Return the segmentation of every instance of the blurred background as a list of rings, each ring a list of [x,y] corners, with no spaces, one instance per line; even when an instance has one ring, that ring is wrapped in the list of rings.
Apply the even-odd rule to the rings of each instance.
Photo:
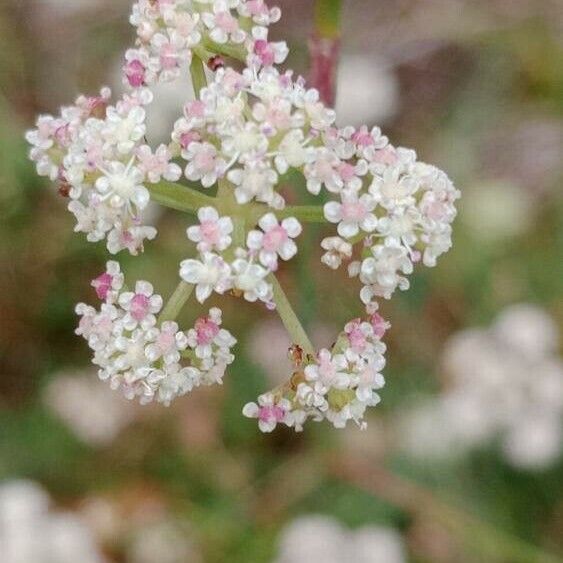
[[[0,4],[0,540],[2,563],[222,563],[349,563],[529,563],[563,561],[562,432],[563,410],[563,194],[563,8],[558,0],[344,0],[337,106],[341,124],[380,124],[394,144],[415,147],[421,158],[446,170],[463,193],[452,249],[435,269],[415,272],[410,290],[381,305],[391,326],[383,403],[373,410],[367,432],[310,425],[301,436],[279,430],[265,437],[240,413],[243,405],[287,375],[287,339],[276,316],[225,298],[225,324],[239,337],[237,360],[221,388],[202,389],[166,408],[131,405],[98,381],[86,346],[74,333],[74,303],[92,298],[88,282],[104,268],[106,250],[72,233],[73,220],[54,187],[36,177],[22,135],[40,112],[55,112],[81,92],[94,93],[104,83],[119,89],[120,57],[134,36],[127,22],[130,0],[3,0]],[[361,313],[356,287],[319,265],[320,230],[311,231],[311,243],[282,280],[317,344],[327,346],[345,321]],[[166,211],[158,220],[160,235],[139,260],[119,255],[127,275],[151,280],[164,296],[174,289],[178,261],[185,255],[185,217]],[[273,30],[293,48],[288,65],[306,76],[309,68],[308,42],[313,30],[313,1],[280,0],[285,18]],[[161,90],[162,105],[150,118],[156,143],[182,109],[188,86]],[[200,312],[194,305],[184,311],[186,326]]]

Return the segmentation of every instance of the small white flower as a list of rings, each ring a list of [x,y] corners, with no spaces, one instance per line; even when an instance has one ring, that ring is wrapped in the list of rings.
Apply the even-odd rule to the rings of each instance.
[[[219,256],[210,252],[204,252],[201,256],[201,261],[193,259],[184,260],[180,265],[180,277],[188,283],[196,285],[196,298],[201,304],[210,296],[213,291],[221,294],[232,287],[231,276],[231,267]]]
[[[163,178],[169,181],[175,182],[179,180],[182,174],[181,168],[176,164],[171,162],[172,155],[169,149],[166,145],[160,145],[154,153],[148,145],[143,145],[137,149],[136,154],[138,161],[137,167],[147,178],[150,183],[158,183]]]
[[[132,108],[124,115],[116,109],[111,107],[107,109],[106,119],[102,131],[102,136],[106,142],[116,147],[117,151],[123,155],[130,154],[135,146],[135,144],[143,138],[146,132],[145,121],[146,114],[144,108],[137,106]]]
[[[339,268],[344,259],[350,259],[352,256],[352,245],[339,237],[327,237],[321,243],[321,247],[326,251],[321,258],[321,261],[330,268],[335,270]]]
[[[154,328],[148,339],[152,341],[146,348],[145,352],[148,358],[152,363],[162,358],[166,365],[180,362],[180,353],[188,347],[188,339],[185,333],[179,330],[178,323],[171,321],[165,321],[159,328]]]
[[[228,172],[228,180],[235,185],[235,197],[238,203],[242,205],[248,203],[254,199],[260,202],[266,203],[273,207],[280,207],[276,203],[281,196],[274,192],[274,187],[278,179],[278,177],[275,171],[261,165],[248,165],[241,169],[234,169]]]
[[[281,399],[277,401],[271,393],[267,393],[258,397],[258,404],[253,402],[247,403],[244,407],[242,412],[245,417],[258,419],[259,429],[265,433],[269,433],[273,431],[279,423],[285,422],[288,415],[291,410],[291,403],[285,399]]]
[[[278,268],[278,255],[285,261],[289,260],[297,254],[297,246],[292,239],[298,237],[302,231],[302,227],[298,220],[292,217],[284,219],[280,224],[273,213],[268,213],[259,220],[259,225],[262,231],[254,230],[249,232],[247,239],[247,245],[250,250],[258,254],[260,262],[267,268],[274,271]]]
[[[216,148],[209,143],[192,142],[182,151],[182,155],[188,162],[185,170],[185,174],[188,180],[195,181],[200,181],[204,187],[209,187],[216,183],[218,179],[224,175],[226,168],[226,161],[220,157]]]
[[[243,293],[245,299],[251,302],[259,300],[268,303],[272,301],[272,286],[265,279],[269,273],[267,269],[244,258],[238,258],[232,263],[233,279],[233,286]]]
[[[377,219],[372,212],[375,208],[376,204],[372,196],[368,194],[364,194],[359,197],[355,192],[350,192],[346,191],[341,194],[342,204],[334,201],[325,204],[324,209],[324,214],[327,220],[333,223],[338,223],[338,234],[345,238],[351,238],[358,234],[360,229],[368,233],[373,232],[377,226]]]
[[[114,208],[120,208],[124,207],[131,209],[132,204],[141,210],[145,209],[150,199],[149,191],[142,184],[144,177],[143,173],[139,169],[133,165],[135,159],[131,159],[127,165],[116,161],[108,163],[107,167],[102,170],[103,174],[96,182],[96,187],[102,196],[103,201],[107,199],[110,206]]]
[[[373,256],[365,259],[361,265],[360,280],[364,283],[369,285],[374,294],[389,299],[394,291],[398,287],[402,290],[408,289],[409,285],[408,280],[399,274],[410,274],[413,270],[413,266],[406,249],[402,247],[390,247],[378,245],[372,248],[372,252]]]
[[[212,250],[225,251],[231,244],[232,240],[231,235],[233,231],[233,223],[231,217],[220,217],[216,209],[212,207],[204,207],[199,209],[198,213],[199,225],[192,226],[187,229],[187,235],[190,240],[197,243],[197,247],[200,252],[207,252]]]

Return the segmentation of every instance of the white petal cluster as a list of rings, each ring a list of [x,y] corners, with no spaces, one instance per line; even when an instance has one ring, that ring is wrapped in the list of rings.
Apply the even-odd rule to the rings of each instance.
[[[189,239],[197,243],[198,257],[181,261],[179,274],[184,281],[196,286],[196,298],[202,303],[214,293],[223,294],[230,290],[251,302],[261,301],[272,308],[273,291],[272,286],[267,280],[268,275],[278,269],[278,257],[288,261],[297,254],[297,246],[293,239],[301,235],[302,227],[296,218],[290,217],[279,222],[274,213],[269,213],[260,218],[258,224],[262,230],[251,230],[247,236],[247,247],[232,248],[233,221],[228,217],[221,217],[214,207],[203,207],[198,212],[199,224],[188,227],[187,234]]]
[[[220,309],[212,309],[208,317],[199,319],[188,333],[180,331],[177,323],[170,321],[159,323],[156,316],[162,307],[162,297],[154,294],[151,283],[138,281],[133,292],[122,291],[117,297],[110,291],[100,290],[101,284],[96,288],[98,295],[106,295],[99,310],[84,304],[79,304],[76,309],[81,321],[76,332],[85,338],[94,353],[93,363],[99,367],[99,379],[110,381],[112,388],[121,390],[128,399],[138,399],[143,405],[154,400],[167,405],[176,397],[183,395],[200,385],[209,385],[221,382],[226,369],[234,360],[231,350],[237,341],[227,330],[221,328],[222,321]],[[107,270],[98,280],[103,279],[106,287],[113,287],[113,278],[116,274],[115,263],[109,263]]]
[[[268,42],[268,27],[279,20],[282,12],[277,8],[270,8],[261,0],[181,0],[167,1],[139,0],[134,4],[130,21],[137,31],[137,39],[135,48],[128,50],[123,71],[125,82],[134,88],[152,84],[157,81],[166,82],[177,79],[190,63],[194,52],[201,53],[202,49],[211,48],[212,51],[228,53],[233,49],[241,52],[251,67],[269,66],[283,62],[289,52],[285,42]]]
[[[341,243],[332,238],[323,260],[330,268],[338,268],[343,258],[350,259],[355,243],[363,242],[361,261],[352,264],[351,275],[359,276],[364,288],[360,296],[371,312],[378,297],[390,298],[396,289],[408,289],[408,277],[417,261],[433,267],[438,257],[451,248],[451,224],[456,215],[455,202],[460,195],[445,173],[434,167],[417,161],[415,151],[392,146],[378,128],[333,128],[335,114],[320,103],[316,90],[307,90],[302,79],[294,80],[291,72],[282,73],[272,66],[257,72],[248,69],[240,73],[230,69],[220,69],[211,85],[202,91],[201,100],[186,104],[183,117],[176,122],[172,137],[178,151],[186,161],[185,174],[188,179],[201,181],[206,188],[220,181],[232,189],[237,202],[242,205],[254,201],[267,204],[274,209],[282,209],[286,202],[277,189],[281,176],[291,168],[299,171],[305,176],[307,189],[316,196],[324,189],[335,199],[324,205],[326,221],[335,224]],[[261,253],[263,264],[271,268],[278,262],[274,256]],[[256,247],[257,237],[254,233],[248,243]]]
[[[289,384],[260,396],[257,403],[248,403],[242,411],[245,416],[258,419],[259,428],[263,432],[272,432],[279,423],[300,431],[307,418],[316,421],[329,420],[335,428],[344,428],[351,419],[364,429],[366,425],[363,419],[367,407],[377,405],[380,401],[379,390],[386,384],[381,372],[385,365],[384,355],[386,348],[381,339],[389,325],[376,313],[368,321],[354,320],[348,323],[331,350],[322,349],[315,358],[309,358],[301,369],[295,372]]]
[[[331,517],[320,515],[305,515],[297,518],[288,524],[282,531],[279,541],[279,552],[273,563],[306,563],[317,560],[326,563],[406,563],[408,559],[405,541],[399,532],[390,527],[369,525],[353,530],[347,529],[337,520]]]
[[[96,544],[96,540],[80,516],[69,511],[51,509],[51,499],[43,487],[34,481],[20,480],[4,480],[0,485],[0,552],[2,556],[2,563],[72,563],[78,561],[85,563],[108,563],[107,559]]]
[[[307,90],[302,79],[294,80],[291,72],[282,73],[273,67],[266,67],[259,72],[249,69],[239,73],[232,69],[220,69],[209,87],[202,91],[200,100],[186,104],[183,117],[176,122],[172,137],[178,145],[177,149],[186,161],[185,174],[189,180],[200,180],[207,188],[221,179],[231,185],[237,202],[242,205],[255,201],[266,204],[275,209],[284,208],[285,200],[276,189],[280,175],[285,174],[291,166],[300,169],[315,158],[316,150],[313,145],[321,143],[317,132],[330,129],[335,120],[334,112],[324,107],[318,100],[318,93],[314,90]]]
[[[402,423],[405,448],[417,456],[442,458],[462,454],[477,446],[489,443],[497,438],[508,462],[514,466],[530,470],[539,470],[550,466],[560,457],[563,440],[563,362],[557,354],[558,332],[553,320],[542,310],[534,305],[520,304],[506,308],[490,328],[465,330],[455,335],[446,343],[443,360],[445,371],[449,377],[447,389],[436,399],[413,409],[405,416]]]
[[[333,347],[299,362],[290,383],[246,406],[245,415],[258,418],[261,430],[270,432],[279,422],[300,430],[306,419],[326,419],[341,428],[351,419],[361,425],[366,407],[379,402],[377,390],[383,386],[384,346],[381,341],[386,325],[377,314],[379,298],[390,298],[397,289],[407,290],[415,262],[434,267],[438,257],[450,248],[456,201],[460,195],[444,172],[418,160],[414,150],[392,146],[378,128],[335,127],[336,113],[321,102],[319,91],[307,87],[304,80],[278,68],[289,52],[284,42],[269,41],[269,26],[280,19],[280,9],[268,7],[263,0],[136,0],[129,20],[136,30],[136,45],[126,52],[123,78],[130,91],[112,106],[107,87],[94,97],[81,96],[57,117],[41,116],[27,138],[38,173],[58,182],[60,194],[71,199],[67,207],[76,218],[75,231],[85,233],[89,242],[105,241],[109,252],[138,254],[158,232],[142,218],[152,194],[176,208],[197,211],[198,223],[187,228],[187,238],[195,243],[197,254],[180,262],[179,278],[195,287],[195,296],[201,304],[213,294],[227,293],[275,309],[272,275],[280,265],[296,256],[302,227],[296,217],[333,224],[335,232],[322,241],[322,263],[336,270],[346,261],[350,277],[358,277],[362,285],[360,297],[371,320],[350,322]],[[166,404],[200,384],[220,382],[231,357],[234,338],[220,327],[220,311],[214,309],[187,334],[179,330],[177,323],[157,321],[164,302],[148,282],[137,282],[133,291],[126,288],[117,262],[108,262],[107,271],[91,283],[102,302],[99,310],[81,303],[76,307],[81,319],[77,332],[88,341],[101,377],[140,402],[160,401]],[[152,85],[177,79],[194,61],[214,71],[207,87],[198,90],[195,100],[185,103],[181,117],[175,122],[169,143],[151,147],[146,141],[146,108],[153,100]],[[324,207],[297,206],[298,211],[287,210],[282,187],[288,174],[302,175],[307,192],[323,198]],[[184,178],[216,193],[216,206],[194,204],[213,199],[181,184],[167,185]],[[226,67],[223,57],[247,63],[242,70]]]
[[[143,248],[143,242],[156,237],[156,228],[143,224],[143,213],[151,199],[145,184],[159,182],[162,178],[175,181],[181,176],[181,169],[171,161],[173,155],[164,144],[154,151],[144,143],[146,107],[152,100],[152,95],[148,90],[142,89],[123,97],[115,106],[109,105],[110,89],[103,89],[98,97],[79,97],[73,106],[63,108],[59,117],[41,116],[37,122],[37,128],[27,133],[27,139],[31,146],[30,156],[36,163],[38,173],[59,182],[61,194],[71,198],[67,208],[76,218],[75,231],[86,233],[88,241],[95,242],[106,239],[108,250],[113,254],[125,249],[137,255]]]
[[[337,268],[351,253],[345,242],[352,245],[363,239],[361,259],[350,264],[349,272],[352,277],[359,276],[363,288],[360,295],[368,310],[372,310],[378,297],[390,298],[397,288],[404,290],[410,286],[407,277],[412,272],[414,264],[421,261],[428,267],[435,266],[437,258],[451,247],[451,225],[456,215],[455,202],[460,195],[444,172],[432,166],[417,161],[415,151],[393,147],[376,127],[370,131],[365,128],[347,128],[323,134],[326,147],[321,149],[322,161],[309,164],[305,171],[309,170],[309,189],[316,193],[323,186],[330,192],[338,194],[340,200],[327,202],[323,208],[327,221],[337,224],[338,239],[325,240],[323,246],[327,251],[322,260],[331,268]]]

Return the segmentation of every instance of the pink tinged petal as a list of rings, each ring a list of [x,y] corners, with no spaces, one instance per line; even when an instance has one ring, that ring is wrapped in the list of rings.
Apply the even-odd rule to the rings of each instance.
[[[201,318],[196,321],[195,328],[197,335],[196,339],[198,345],[207,345],[211,344],[219,333],[220,329],[219,325],[214,322],[209,318]]]
[[[366,218],[368,211],[365,205],[360,201],[345,201],[342,205],[341,212],[343,221],[360,223]]]
[[[176,339],[174,334],[170,332],[166,331],[161,331],[156,341],[156,344],[163,354],[165,354],[173,350],[176,343]]]
[[[196,132],[191,131],[187,132],[181,134],[179,140],[180,144],[183,149],[187,149],[189,145],[193,142],[200,142],[201,138],[200,134]]]
[[[383,318],[379,313],[375,313],[371,316],[370,321],[372,326],[375,334],[377,338],[382,338],[385,334],[389,326],[387,322]]]
[[[205,103],[199,100],[187,103],[185,107],[185,113],[187,117],[194,117],[201,118],[205,116]]]
[[[215,245],[219,242],[221,234],[218,222],[215,220],[206,220],[201,223],[200,228],[200,232],[202,240],[210,245]]]
[[[263,248],[267,251],[273,252],[277,252],[285,243],[289,238],[287,233],[285,229],[278,225],[265,233],[263,238],[262,243]]]
[[[254,51],[260,60],[261,64],[265,66],[270,66],[274,64],[275,60],[275,52],[271,44],[264,40],[259,40],[255,41],[254,47]]]
[[[145,74],[146,70],[143,64],[138,60],[132,60],[125,65],[124,69],[124,73],[126,78],[129,83],[133,88],[137,88],[141,86],[145,83]]]
[[[98,298],[105,301],[112,286],[113,278],[110,274],[106,272],[98,277],[92,281],[92,286],[95,290]]]
[[[138,293],[131,299],[130,308],[130,313],[133,318],[138,322],[142,321],[145,318],[149,311],[150,305],[150,301],[148,297],[143,294]]]
[[[276,424],[283,421],[287,412],[281,407],[277,405],[267,405],[259,408],[258,413],[258,419],[266,425],[275,427]]]
[[[221,12],[215,15],[215,24],[222,30],[227,33],[234,33],[238,28],[238,21],[228,12]]]

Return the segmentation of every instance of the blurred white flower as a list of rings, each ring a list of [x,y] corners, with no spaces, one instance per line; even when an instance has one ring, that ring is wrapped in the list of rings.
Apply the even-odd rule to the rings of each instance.
[[[137,531],[131,545],[127,551],[127,563],[202,563],[203,559],[184,528],[172,521],[165,521],[150,525]]]
[[[460,210],[460,218],[475,237],[482,241],[491,243],[500,242],[523,234],[532,226],[536,209],[536,200],[530,193],[511,182],[503,181],[494,181],[466,187],[464,191],[464,203]]]
[[[446,458],[462,454],[471,448],[486,443],[496,437],[500,439],[502,450],[508,462],[517,467],[533,470],[547,467],[560,457],[563,441],[563,361],[556,354],[559,333],[553,321],[541,308],[528,304],[520,304],[506,308],[489,329],[467,329],[455,335],[446,343],[443,354],[443,365],[449,379],[447,388],[438,398],[416,406],[403,415],[399,424],[401,440],[407,451],[416,456]]]
[[[380,124],[390,119],[396,113],[399,103],[399,88],[397,78],[389,62],[366,55],[344,53],[338,71],[336,109],[339,124],[358,126],[376,123]]]
[[[82,374],[68,373],[64,372],[55,376],[45,389],[43,399],[46,405],[60,418],[77,437],[85,443],[92,446],[104,446],[112,442],[117,436],[134,418],[135,410],[135,405],[119,395],[114,393],[109,387],[101,383],[93,370]]]
[[[77,563],[102,563],[106,561],[99,552],[89,531],[79,517],[71,513],[49,511],[49,497],[39,484],[29,481],[10,481],[0,485],[0,558],[3,563]]]
[[[406,563],[407,558],[403,540],[400,534],[392,528],[377,526],[367,526],[354,531],[345,529],[338,521],[332,518],[323,516],[306,516],[295,519],[282,532],[279,545],[279,553],[275,563],[309,563],[314,560],[324,563]]]

